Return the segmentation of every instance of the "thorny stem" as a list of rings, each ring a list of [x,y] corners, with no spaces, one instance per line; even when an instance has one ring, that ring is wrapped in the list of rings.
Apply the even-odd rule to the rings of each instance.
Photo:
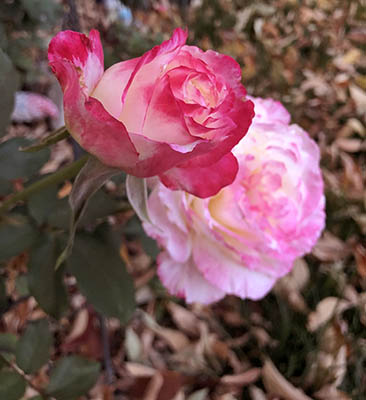
[[[19,375],[26,381],[28,385],[42,396],[42,398],[47,399],[53,399],[53,398],[46,394],[42,389],[35,385],[33,383],[29,377],[17,366],[10,361],[0,353],[0,360],[4,362],[5,364]]]
[[[35,193],[49,186],[60,183],[68,179],[75,177],[80,170],[84,165],[89,157],[89,155],[86,155],[71,164],[66,166],[58,171],[41,179],[5,200],[0,207],[0,215],[5,212],[13,206],[19,201],[26,199]]]
[[[106,321],[105,317],[100,314],[98,314],[101,332],[102,345],[103,347],[104,365],[106,373],[106,380],[108,385],[112,385],[114,378],[114,373],[113,366],[111,358],[110,350],[110,346]]]
[[[20,149],[21,151],[26,152],[36,152],[69,137],[69,133],[66,128],[65,126],[62,127],[54,131],[49,135],[38,142],[38,143],[27,146]]]

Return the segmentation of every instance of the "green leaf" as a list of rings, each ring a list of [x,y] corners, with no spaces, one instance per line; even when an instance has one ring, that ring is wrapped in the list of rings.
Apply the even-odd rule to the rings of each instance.
[[[147,199],[147,187],[145,179],[136,177],[131,175],[127,175],[126,182],[126,189],[128,198],[131,205],[140,219],[144,222],[151,222],[148,214]]]
[[[49,359],[50,355],[50,351],[53,341],[53,337],[49,330],[47,319],[42,319],[37,321],[28,323],[27,327],[24,333],[20,338],[17,345],[16,354],[16,361],[19,367],[27,374],[32,374],[39,370]]]
[[[14,357],[14,354],[16,350],[17,338],[14,334],[8,333],[1,333],[0,336],[0,353],[5,360],[9,361],[13,361]],[[7,366],[7,364],[1,357],[0,359],[0,369],[5,366]]]
[[[34,62],[32,58],[29,50],[32,43],[28,37],[17,37],[9,36],[9,42],[7,48],[8,54],[12,61],[15,66],[28,72],[29,74],[34,68]]]
[[[116,317],[124,324],[129,320],[135,308],[134,289],[132,278],[128,274],[118,253],[113,245],[104,243],[96,238],[86,235],[78,235],[75,241],[73,253],[68,261],[68,266],[71,273],[75,275],[81,292],[85,295],[90,303],[101,313],[109,317]]]
[[[20,152],[19,148],[26,145],[30,142],[23,138],[14,138],[0,144],[0,178],[10,180],[20,178],[28,178],[36,174],[44,164],[48,161],[50,153],[49,149],[44,149],[35,154],[31,154]]]
[[[59,257],[56,263],[56,270],[64,262],[71,252],[73,246],[74,238],[78,224],[84,213],[90,199],[97,190],[108,180],[113,176],[121,172],[120,170],[104,165],[96,157],[90,157],[76,178],[70,195],[69,200],[72,211],[71,223],[68,242],[66,248]]]
[[[27,14],[35,21],[47,25],[51,26],[57,22],[58,18],[62,16],[62,9],[59,3],[54,0],[21,0],[22,5]]]
[[[0,48],[0,94],[1,92],[0,101],[0,137],[6,133],[6,129],[10,121],[10,117],[13,110],[14,104],[14,96],[18,86],[18,76],[8,56]]]
[[[16,335],[9,333],[1,333],[0,336],[0,352],[11,353],[15,353],[16,349],[17,339]]]
[[[69,357],[64,357],[57,362],[50,376],[50,382],[46,389],[46,393],[54,397],[58,400],[72,400],[87,393],[95,384],[99,376],[100,366],[97,362],[87,360],[78,356],[67,356]]]
[[[154,261],[160,252],[159,248],[156,241],[150,237],[143,231],[140,237],[140,240],[142,247],[148,256],[149,255]]]
[[[16,279],[15,284],[16,290],[19,296],[23,297],[29,295],[29,291],[27,275],[19,275]]]
[[[0,399],[12,400],[16,400],[21,399],[25,392],[26,384],[23,378],[18,374],[12,371],[5,370],[0,372]]]
[[[102,188],[93,195],[89,202],[84,214],[80,220],[79,225],[80,227],[90,226],[91,224],[95,224],[98,219],[104,218],[110,215],[115,213],[121,209],[121,204],[110,196]]]
[[[11,218],[7,218],[7,220],[0,223],[0,262],[5,261],[19,254],[31,246],[39,233],[31,226],[26,218],[22,216],[13,214]]]
[[[4,25],[1,21],[0,23],[0,48],[5,49],[7,47],[8,41],[6,34],[5,27],[4,29]],[[1,11],[0,9],[0,13],[1,15]]]
[[[62,8],[60,4],[54,0],[21,0],[22,5],[29,17],[36,21],[46,25],[53,26],[58,20],[62,15]]]
[[[139,239],[144,250],[148,255],[155,260],[160,251],[156,241],[150,237],[146,234],[143,228],[140,220],[134,215],[127,223],[124,227],[123,231],[126,235],[130,235]]]
[[[1,178],[0,179],[0,197],[5,196],[11,193],[13,188],[13,187],[12,183],[5,179]]]
[[[57,319],[66,311],[68,306],[67,293],[66,289],[63,283],[63,268],[55,271],[54,267],[59,247],[55,237],[44,234],[39,239],[31,251],[28,266],[28,282],[29,290],[43,310]]]
[[[60,199],[57,197],[58,189],[58,185],[54,185],[48,187],[41,191],[35,193],[28,199],[27,206],[30,214],[36,221],[40,225],[45,224],[66,230],[68,228],[71,212],[67,198]]]
[[[42,139],[37,143],[36,144],[32,144],[28,146],[20,148],[19,150],[23,152],[35,152],[39,151],[56,143],[68,137],[69,137],[69,133],[64,126],[63,126]]]

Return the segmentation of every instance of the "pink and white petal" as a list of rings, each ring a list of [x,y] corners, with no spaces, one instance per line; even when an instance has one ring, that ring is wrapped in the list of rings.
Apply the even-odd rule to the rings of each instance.
[[[125,125],[130,132],[138,133],[142,131],[145,116],[155,85],[164,73],[164,66],[168,65],[171,60],[177,55],[181,48],[185,44],[187,37],[187,32],[177,27],[170,39],[155,47],[140,57],[139,61],[133,71],[122,95],[122,100],[123,106],[121,114],[119,118]],[[141,115],[136,119],[136,111]],[[135,109],[138,103],[138,110]]]
[[[217,52],[212,50],[209,50],[205,52],[195,46],[184,46],[182,50],[189,52],[194,57],[198,58],[202,60],[208,65],[210,69],[215,75],[222,76],[227,83],[234,89],[243,97],[246,95],[246,91],[244,87],[241,83],[242,75],[240,65],[231,57]]]
[[[215,162],[232,150],[235,145],[239,143],[241,139],[245,136],[251,124],[254,113],[254,104],[250,101],[243,101],[237,98],[232,93],[232,96],[228,96],[228,101],[225,101],[215,114],[215,117],[219,122],[221,114],[225,118],[230,117],[232,122],[231,126],[231,130],[228,131],[227,126],[215,129],[215,136],[210,142],[212,145],[211,152],[206,156],[211,159],[215,158]],[[201,159],[206,163],[203,158]]]
[[[77,70],[71,62],[63,59],[58,59],[50,63],[55,73],[59,78],[64,90],[64,101],[65,123],[69,131],[84,149],[94,155],[107,165],[123,169],[126,172],[136,176],[145,177],[157,175],[184,161],[186,154],[176,151],[167,144],[156,142],[139,134],[128,133],[124,125],[107,112],[100,101],[92,97],[88,97],[81,84]]]
[[[99,34],[97,30],[92,30],[89,35],[89,39],[86,35],[73,31],[67,30],[58,33],[50,42],[48,50],[48,59],[52,68],[55,62],[70,63],[78,73],[80,83],[87,95],[92,92],[102,76],[104,69],[104,56]],[[62,70],[58,69],[53,69],[63,89],[65,91],[68,78],[62,74]]]
[[[141,58],[136,58],[115,64],[106,70],[91,95],[93,97],[99,100],[110,114],[118,120],[122,110],[122,95],[131,75],[140,59]]]
[[[165,204],[167,208],[166,212],[169,219],[172,223],[179,227],[183,232],[188,233],[187,223],[185,218],[186,216],[184,208],[184,200],[186,193],[182,191],[173,191],[167,188],[157,180],[157,184],[159,185],[158,191],[160,199],[162,204]]]
[[[198,234],[193,242],[193,257],[196,267],[209,282],[228,294],[232,294],[240,297],[244,299],[258,300],[264,297],[271,289],[276,282],[276,278],[270,276],[247,268],[236,259],[233,254],[218,243],[210,240]]]
[[[231,191],[232,184],[222,190],[215,196],[203,201],[198,200],[194,202],[194,212],[191,211],[192,224],[195,228],[194,229],[209,240],[224,248],[244,266],[249,269],[268,275],[276,279],[285,275],[291,270],[295,256],[288,254],[284,251],[278,251],[273,249],[273,237],[268,237],[255,225],[249,225],[240,212],[237,202],[234,197],[228,198],[224,195]],[[214,200],[222,198],[222,202]]]
[[[174,97],[170,85],[169,78],[166,74],[154,88],[147,112],[146,111],[145,120],[143,126],[142,134],[151,139],[160,142],[166,142],[167,138],[169,138],[169,142],[175,145],[183,146],[191,144],[197,139],[190,135],[184,120],[184,117],[181,110]],[[142,117],[135,114],[136,118]]]
[[[218,161],[213,164],[201,167],[193,166],[188,162],[179,167],[175,167],[160,175],[159,177],[164,185],[173,190],[184,190],[200,198],[206,198],[214,195],[217,193],[224,187],[231,184],[235,179],[238,169],[238,164],[237,160],[232,153],[228,153]]]
[[[172,257],[178,262],[185,262],[188,258],[191,252],[191,242],[187,232],[184,222],[180,220],[178,212],[173,214],[170,211],[172,203],[179,203],[178,193],[174,193],[175,196],[169,196],[168,191],[162,192],[159,191],[159,187],[156,187],[150,195],[148,201],[148,208],[149,214],[152,224],[144,223],[144,228],[148,235],[156,239],[160,245],[166,249]],[[178,204],[174,204],[175,208]]]
[[[291,118],[290,114],[282,104],[282,103],[271,98],[266,99],[247,96],[255,105],[255,117],[254,121],[256,122],[269,123],[273,124],[279,122],[288,125],[290,122]]]
[[[217,301],[221,299],[225,296],[225,292],[208,282],[195,267],[193,260],[191,259],[184,263],[179,263],[170,257],[168,253],[164,252],[159,255],[157,260],[158,266],[158,276],[171,295],[183,298],[189,303],[197,302],[204,304],[209,304]]]
[[[55,118],[59,117],[59,111],[57,107],[53,101],[47,97],[37,93],[21,91],[17,91],[15,95],[15,102],[13,111],[11,117],[12,121],[19,123],[26,122],[30,122],[48,117]]]
[[[138,160],[138,155],[123,124],[119,121],[115,119],[106,111],[98,100],[91,98],[88,99],[80,85],[79,77],[75,68],[69,61],[52,61],[52,67],[61,75],[67,79],[64,91],[64,104],[65,124],[69,131],[84,149],[94,155],[102,162],[107,165],[123,169],[127,172],[131,173],[134,169]]]
[[[150,177],[161,174],[186,160],[186,159],[196,155],[195,148],[192,152],[188,147],[188,153],[183,151],[180,151],[179,146],[172,146],[166,143],[157,142],[146,137],[141,134],[137,134],[129,132],[129,135],[139,155],[138,161],[132,174],[141,177]],[[200,149],[200,151],[204,151],[206,149]]]

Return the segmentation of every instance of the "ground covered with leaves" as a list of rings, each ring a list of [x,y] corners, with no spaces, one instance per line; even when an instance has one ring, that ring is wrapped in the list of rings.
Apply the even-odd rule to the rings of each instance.
[[[61,100],[57,85],[47,69],[46,48],[49,40],[63,25],[86,32],[93,28],[100,30],[108,64],[137,56],[169,36],[175,26],[189,26],[189,43],[231,55],[242,65],[244,84],[251,95],[279,99],[291,113],[293,122],[302,126],[320,145],[327,202],[327,227],[312,253],[297,262],[291,274],[281,280],[267,297],[257,303],[228,297],[213,306],[189,305],[168,295],[155,276],[156,244],[144,235],[140,223],[127,204],[123,177],[112,180],[95,195],[81,224],[75,258],[69,262],[62,285],[51,273],[47,265],[52,265],[60,243],[52,241],[51,232],[67,232],[69,213],[67,199],[73,180],[38,193],[1,220],[0,239],[3,245],[0,257],[1,290],[0,351],[0,399],[7,385],[26,390],[23,398],[90,399],[198,400],[271,399],[297,400],[310,399],[364,400],[366,393],[366,5],[365,0],[306,0],[244,1],[206,0],[187,2],[125,2],[132,7],[133,21],[128,27],[100,2],[78,1],[77,18],[64,18],[72,2],[37,2],[41,8],[39,14],[25,1],[4,1],[0,8],[1,46],[9,56],[18,71],[17,87],[47,95],[59,104]],[[3,199],[40,175],[55,171],[72,160],[79,151],[70,141],[64,141],[34,158],[17,152],[18,147],[45,135],[61,123],[54,119],[28,123],[13,121],[0,145],[0,194]],[[123,261],[134,282],[137,309],[133,304],[115,304],[114,318],[103,317],[85,298],[91,296],[95,304],[104,304],[103,291],[113,279],[129,279],[124,275],[108,275],[108,268],[118,260],[110,256],[112,247]],[[99,277],[98,284],[93,288],[75,285],[85,273]],[[53,282],[51,286],[37,287],[37,275]],[[27,251],[35,237],[41,238],[33,251]],[[95,383],[87,396],[79,397]]]

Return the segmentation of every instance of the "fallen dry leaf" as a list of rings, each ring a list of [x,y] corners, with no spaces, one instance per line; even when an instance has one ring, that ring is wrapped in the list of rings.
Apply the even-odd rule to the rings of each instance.
[[[353,399],[344,392],[339,390],[333,385],[326,385],[321,389],[315,393],[314,392],[314,397],[319,400],[351,400]]]
[[[311,253],[320,260],[325,262],[336,261],[340,260],[346,257],[350,252],[350,250],[346,243],[341,240],[329,232],[327,230],[323,235],[318,241]]]
[[[234,375],[224,375],[220,380],[222,384],[227,385],[240,386],[238,387],[246,386],[253,383],[259,378],[261,373],[261,369],[259,368],[253,368],[249,370],[240,374]]]
[[[355,249],[355,254],[357,269],[357,271],[362,279],[366,279],[366,249],[363,245],[359,244],[358,244]]]
[[[350,85],[350,88],[349,88],[351,96],[356,105],[357,112],[365,118],[366,112],[366,92],[359,87],[355,85]]]
[[[192,336],[199,336],[199,321],[195,315],[189,310],[173,302],[169,302],[167,305],[167,308],[171,315],[175,323],[179,329],[188,334]]]
[[[311,312],[308,317],[308,321],[307,328],[310,332],[313,332],[332,318],[342,312],[351,305],[348,301],[335,297],[327,297],[318,303],[315,311]]]
[[[169,346],[174,351],[180,351],[189,345],[190,341],[188,339],[186,335],[179,331],[168,328],[160,327],[156,322],[151,316],[145,313],[142,313],[144,323],[158,336],[165,340]]]
[[[249,387],[249,391],[251,399],[252,400],[268,400],[266,395],[265,394],[262,389],[261,389],[256,386],[252,385]]]
[[[302,295],[301,290],[305,287],[309,280],[310,275],[308,266],[304,259],[297,259],[294,264],[293,268],[289,274],[279,280],[274,288],[275,292],[288,301],[291,307],[295,310],[299,312],[308,313],[308,308]]]
[[[262,377],[264,385],[268,393],[279,396],[285,400],[311,400],[311,398],[306,395],[300,390],[296,388],[282,376],[273,363],[268,358],[263,365],[262,372]]]

